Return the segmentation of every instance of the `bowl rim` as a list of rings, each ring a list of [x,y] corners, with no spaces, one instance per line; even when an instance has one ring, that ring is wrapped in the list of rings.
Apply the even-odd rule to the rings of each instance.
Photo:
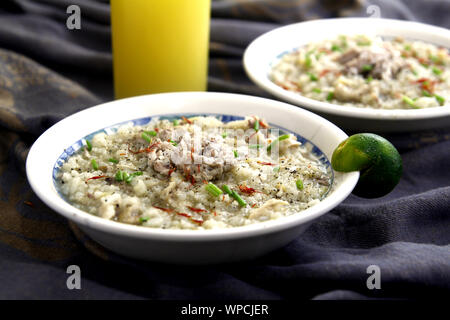
[[[174,92],[139,96],[103,103],[83,110],[73,114],[61,120],[45,131],[34,143],[30,149],[26,162],[26,172],[29,183],[32,189],[43,202],[59,214],[81,226],[112,234],[144,239],[154,239],[168,241],[177,241],[181,240],[193,242],[197,241],[234,239],[250,237],[297,227],[326,213],[338,205],[351,193],[359,178],[359,172],[342,173],[342,181],[331,194],[319,203],[303,211],[304,214],[295,214],[279,219],[238,227],[221,229],[201,230],[170,229],[150,228],[126,224],[105,219],[88,213],[78,209],[66,202],[55,190],[53,184],[53,173],[50,169],[48,173],[42,171],[43,152],[62,130],[79,120],[94,114],[109,111],[114,114],[113,109],[136,102],[151,104],[151,100],[164,99],[187,99],[194,98],[206,101],[221,99],[243,103],[247,101],[252,101],[267,105],[282,112],[283,111],[295,112],[301,117],[317,122],[328,128],[344,140],[347,136],[342,130],[327,120],[309,111],[278,101],[257,97],[238,94],[207,92]],[[53,167],[60,153],[54,158],[46,160]],[[42,187],[43,178],[49,185],[50,179],[52,187]],[[112,119],[110,125],[114,125],[117,121]],[[72,141],[63,144],[68,147]],[[128,120],[139,118],[130,116]],[[185,113],[192,113],[187,109]],[[150,112],[147,116],[154,115]],[[83,137],[81,133],[79,138]]]
[[[313,30],[315,26],[320,25],[332,27],[337,27],[345,25],[352,24],[358,27],[362,26],[369,29],[386,28],[393,30],[408,30],[416,35],[432,35],[440,38],[447,43],[446,47],[450,49],[450,30],[440,27],[418,22],[393,19],[377,18],[333,18],[331,19],[321,19],[290,24],[285,26],[279,27],[265,33],[254,39],[246,49],[243,58],[243,63],[246,73],[253,82],[258,86],[276,97],[293,104],[307,108],[313,111],[318,112],[351,118],[357,118],[388,121],[407,121],[436,118],[450,116],[450,102],[442,107],[436,107],[420,109],[395,109],[389,110],[383,109],[363,108],[336,104],[320,101],[305,97],[298,93],[288,91],[280,87],[271,81],[267,75],[270,65],[276,59],[272,59],[268,64],[257,59],[260,51],[265,46],[274,38],[284,38],[284,34],[292,31],[301,32],[305,30]],[[278,55],[291,50],[299,46],[290,45],[279,49]],[[376,35],[389,36],[386,32],[381,33],[375,32]],[[331,36],[323,35],[318,40],[329,38]],[[426,42],[426,40],[419,40]]]

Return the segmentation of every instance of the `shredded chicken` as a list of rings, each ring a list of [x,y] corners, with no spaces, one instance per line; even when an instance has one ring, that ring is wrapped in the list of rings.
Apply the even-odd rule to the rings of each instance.
[[[338,62],[345,65],[346,64],[359,56],[360,53],[357,50],[353,49],[352,49],[347,52],[341,55],[337,60],[337,62]]]
[[[159,133],[154,143],[160,142],[155,149],[150,152],[148,156],[148,163],[154,170],[160,174],[169,176],[175,170],[182,173],[189,179],[193,178],[196,181],[209,181],[221,177],[223,173],[229,171],[236,162],[232,147],[220,141],[222,137],[218,135],[210,137],[203,137],[201,141],[197,145],[193,136],[187,131],[178,132],[179,138],[176,138],[174,132],[168,128]],[[170,140],[174,139],[173,142],[163,141],[163,139]]]
[[[368,49],[361,50],[359,52],[353,49],[342,55],[337,61],[345,66],[346,68],[345,72],[350,73],[357,73],[379,79],[390,79],[394,78],[400,70],[406,66],[403,59],[401,57],[395,56],[391,49],[385,48],[378,48],[378,50]]]
[[[251,210],[249,216],[250,219],[265,220],[266,220],[270,219],[270,215],[275,212],[281,212],[285,210],[286,210],[286,206],[288,206],[288,202],[282,200],[276,199],[271,199],[267,201],[266,201],[261,207]]]

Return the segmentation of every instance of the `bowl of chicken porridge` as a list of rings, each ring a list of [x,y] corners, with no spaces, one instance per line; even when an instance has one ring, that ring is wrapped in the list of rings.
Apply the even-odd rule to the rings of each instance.
[[[27,159],[27,176],[34,191],[50,207],[78,225],[86,234],[105,247],[125,256],[161,262],[188,264],[219,263],[253,258],[285,245],[301,233],[316,218],[332,209],[347,197],[357,182],[359,174],[334,172],[329,161],[334,148],[347,137],[341,130],[326,120],[307,111],[276,101],[242,95],[192,92],[149,95],[110,102],[77,113],[59,122],[45,132],[34,144]]]
[[[323,116],[346,129],[377,132],[414,131],[448,126],[450,122],[450,30],[414,22],[384,19],[346,18],[318,20],[293,24],[273,30],[261,36],[249,45],[244,56],[244,64],[248,75],[257,85],[279,98],[309,109]]]

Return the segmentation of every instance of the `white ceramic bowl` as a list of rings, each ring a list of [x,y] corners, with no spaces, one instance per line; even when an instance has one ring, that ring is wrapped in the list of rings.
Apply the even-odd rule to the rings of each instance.
[[[327,197],[318,204],[298,214],[284,218],[243,227],[217,230],[170,230],[156,229],[124,224],[104,219],[84,212],[72,206],[60,196],[55,188],[53,177],[53,170],[56,162],[68,147],[80,139],[94,132],[121,122],[157,115],[184,114],[209,114],[214,113],[240,116],[259,115],[266,119],[273,125],[282,127],[300,135],[314,144],[330,159],[334,148],[348,136],[332,123],[308,111],[283,103],[267,99],[241,95],[220,93],[186,92],[149,95],[114,101],[84,110],[62,120],[43,133],[32,147],[27,158],[26,169],[30,185],[39,198],[51,208],[76,224],[94,240],[110,250],[129,257],[169,263],[194,264],[220,263],[253,258],[285,245],[302,233],[312,221],[335,207],[351,193],[359,177],[359,172],[342,174],[335,172],[334,187]]]
[[[449,48],[450,44],[450,30],[415,22],[385,19],[363,18],[341,18],[339,19],[331,19],[317,20],[293,24],[275,29],[255,39],[247,48],[243,58],[245,70],[252,81],[266,91],[283,100],[306,108],[325,117],[343,128],[356,131],[373,132],[415,131],[450,126],[450,105],[432,108],[408,110],[383,110],[342,106],[319,101],[304,97],[297,93],[288,91],[274,84],[269,78],[269,73],[272,65],[285,53],[314,41],[333,38],[342,34],[367,34],[391,37],[402,37],[407,39],[418,40]]]

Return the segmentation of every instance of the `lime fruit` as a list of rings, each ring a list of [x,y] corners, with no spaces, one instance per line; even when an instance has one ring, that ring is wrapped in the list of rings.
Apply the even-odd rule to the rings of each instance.
[[[375,134],[367,133],[360,133],[351,136],[339,144],[339,146],[334,150],[331,163],[334,170],[343,172],[360,171],[360,178],[353,192],[355,195],[366,198],[374,198],[381,197],[391,192],[398,183],[402,174],[402,160],[400,154],[392,144],[384,138]]]

